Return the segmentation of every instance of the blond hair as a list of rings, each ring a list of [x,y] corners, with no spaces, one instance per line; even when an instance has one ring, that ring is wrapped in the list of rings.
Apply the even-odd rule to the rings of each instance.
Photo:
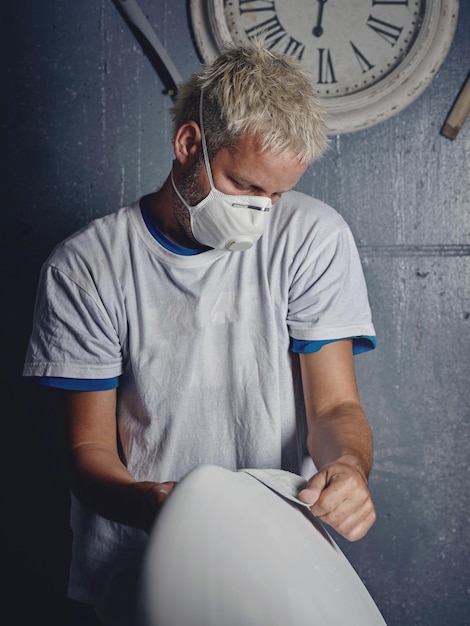
[[[262,149],[278,152],[289,151],[295,153],[302,162],[308,163],[316,159],[325,151],[328,142],[323,112],[312,84],[300,62],[290,57],[264,48],[261,42],[255,42],[246,46],[227,48],[213,63],[206,65],[201,73],[194,75],[181,85],[172,111],[174,136],[181,124],[193,119],[200,125],[199,112],[200,94],[203,89],[203,122],[210,156],[216,154],[221,148],[235,145],[240,136],[246,133],[254,133],[259,137]]]

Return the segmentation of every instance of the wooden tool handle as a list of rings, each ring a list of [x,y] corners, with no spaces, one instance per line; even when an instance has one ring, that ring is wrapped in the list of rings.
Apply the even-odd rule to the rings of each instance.
[[[450,139],[454,140],[457,136],[467,117],[470,111],[470,73],[464,85],[459,94],[453,106],[441,131],[442,135]]]

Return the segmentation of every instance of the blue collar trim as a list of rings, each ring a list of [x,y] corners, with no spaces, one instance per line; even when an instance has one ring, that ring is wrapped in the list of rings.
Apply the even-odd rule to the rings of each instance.
[[[173,253],[185,256],[189,256],[199,254],[205,251],[206,249],[188,248],[173,241],[166,237],[157,224],[156,221],[152,215],[150,208],[150,202],[151,194],[141,197],[139,204],[142,216],[147,227],[151,235],[165,248]]]

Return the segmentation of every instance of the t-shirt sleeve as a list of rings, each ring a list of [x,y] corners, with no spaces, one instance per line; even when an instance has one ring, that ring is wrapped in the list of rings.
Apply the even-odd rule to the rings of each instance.
[[[325,345],[346,339],[352,340],[352,347],[353,355],[360,354],[376,348],[376,338],[373,336],[361,336],[359,337],[348,337],[326,340],[307,341],[290,338],[290,350],[295,353],[306,354],[317,352]]]
[[[375,330],[372,321],[366,285],[359,255],[349,227],[345,224],[331,232],[321,243],[314,239],[306,249],[300,261],[295,268],[290,287],[287,321],[290,336],[292,340],[313,341],[325,341],[346,338],[375,337]]]
[[[118,376],[122,373],[121,347],[117,332],[91,277],[84,275],[73,278],[66,272],[46,263],[41,273],[36,301],[32,333],[27,351],[23,372],[23,376],[37,376],[96,379],[107,379]]]

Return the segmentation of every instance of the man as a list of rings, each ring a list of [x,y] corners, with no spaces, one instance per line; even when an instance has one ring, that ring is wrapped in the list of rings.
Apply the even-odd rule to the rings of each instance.
[[[97,220],[57,247],[43,267],[35,312],[35,322],[23,373],[57,389],[72,498],[73,554],[69,585],[70,598],[93,606],[103,625],[131,624],[132,592],[148,536],[159,510],[179,480],[198,465],[209,463],[235,470],[245,468],[281,468],[300,474],[307,450],[318,469],[300,496],[317,516],[352,541],[363,536],[376,519],[367,484],[372,458],[372,438],[355,383],[353,353],[374,347],[375,339],[359,257],[347,225],[332,208],[292,190],[309,164],[321,155],[327,144],[321,110],[312,86],[299,63],[256,46],[229,50],[182,86],[174,110],[174,161],[170,175],[160,190],[121,210]]]

